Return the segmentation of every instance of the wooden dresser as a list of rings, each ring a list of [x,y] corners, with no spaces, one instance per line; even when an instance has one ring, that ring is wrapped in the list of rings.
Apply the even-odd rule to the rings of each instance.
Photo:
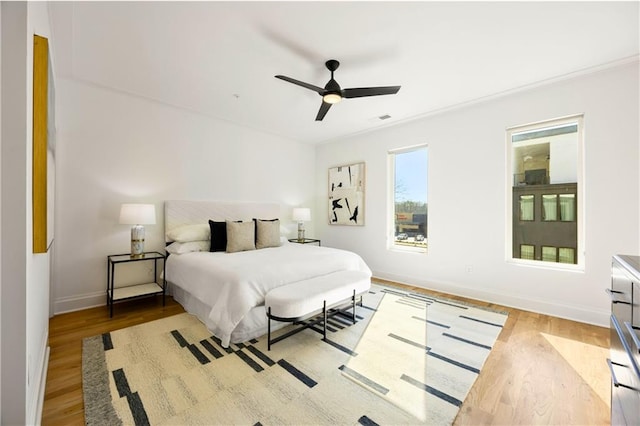
[[[611,402],[611,425],[640,425],[640,256],[615,255],[612,260],[612,267],[611,288],[606,290],[611,299],[610,342],[610,357],[607,361],[611,372],[612,383]]]

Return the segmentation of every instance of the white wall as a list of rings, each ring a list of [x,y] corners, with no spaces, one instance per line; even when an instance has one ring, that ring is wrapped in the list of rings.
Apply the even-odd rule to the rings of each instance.
[[[0,417],[0,422],[4,424],[19,424],[26,422],[26,314],[26,232],[27,220],[26,203],[27,119],[26,115],[27,107],[26,87],[27,83],[26,59],[27,45],[27,10],[26,3],[4,3],[0,4],[2,10],[2,86],[2,153],[0,157],[2,162],[2,298],[0,302],[2,306],[2,403]]]
[[[316,153],[316,237],[321,237],[324,245],[351,249],[362,255],[377,276],[424,287],[596,324],[607,325],[610,304],[603,290],[610,285],[610,258],[615,253],[639,254],[639,136],[638,61],[634,62],[526,90],[382,130],[319,146]],[[505,231],[506,197],[510,180],[505,171],[505,129],[512,126],[577,114],[585,113],[585,270],[580,272],[518,266],[505,260],[506,245],[510,240]],[[424,143],[429,144],[429,254],[390,252],[387,248],[387,150]],[[324,219],[328,215],[326,174],[329,167],[359,161],[366,161],[365,227],[329,226]]]
[[[3,138],[2,127],[2,105],[3,101],[2,92],[2,42],[0,41],[0,153],[2,153],[2,142]],[[2,411],[2,373],[3,369],[2,358],[2,317],[3,319],[2,310],[2,303],[0,302],[0,414]],[[2,191],[2,162],[0,159],[0,241],[2,241],[2,202],[3,198]],[[2,300],[2,279],[3,277],[2,268],[3,258],[2,245],[0,242],[0,301]],[[2,34],[2,7],[0,4],[0,40]]]
[[[32,213],[32,141],[33,137],[32,130],[33,123],[31,109],[33,94],[32,86],[33,74],[33,35],[36,34],[49,39],[49,55],[54,57],[55,51],[50,26],[48,4],[44,2],[28,2],[28,33],[27,50],[28,54],[27,79],[28,118],[27,123],[27,148],[28,158],[26,170],[27,178],[27,219],[27,304],[26,308],[27,332],[27,423],[32,422],[40,418],[44,396],[46,377],[46,370],[48,363],[48,331],[50,291],[50,262],[52,250],[52,245],[47,253],[39,254],[33,254]]]
[[[2,3],[2,122],[2,247],[2,369],[2,400],[0,421],[4,424],[31,424],[39,422],[39,411],[42,403],[46,371],[49,301],[49,254],[32,254],[32,169],[32,91],[33,35],[38,34],[50,38],[47,3]]]
[[[164,249],[163,218],[163,201],[169,199],[198,199],[207,200],[276,202],[282,205],[281,220],[293,230],[297,227],[291,220],[291,207],[301,205],[307,205],[313,201],[315,156],[314,147],[297,143],[176,108],[68,79],[60,79],[56,88],[58,128],[57,142],[56,255],[54,261],[55,289],[53,294],[55,311],[60,312],[105,304],[106,272],[106,255],[130,252],[130,225],[118,225],[119,205],[126,202],[147,202],[156,204],[158,224],[146,226],[146,250],[160,250]]]

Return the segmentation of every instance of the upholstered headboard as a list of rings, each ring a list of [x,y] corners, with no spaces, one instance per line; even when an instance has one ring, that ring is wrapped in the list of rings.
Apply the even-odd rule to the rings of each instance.
[[[254,218],[267,219],[272,219],[277,218],[280,214],[280,204],[270,203],[236,202],[209,201],[178,200],[166,200],[164,207],[165,241],[169,243],[167,233],[180,226],[196,224],[208,224],[209,220],[219,221],[232,220],[238,220],[249,221]]]

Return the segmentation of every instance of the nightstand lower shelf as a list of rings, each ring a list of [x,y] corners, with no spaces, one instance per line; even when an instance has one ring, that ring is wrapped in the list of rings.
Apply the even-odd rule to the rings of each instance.
[[[157,283],[153,282],[151,283],[147,283],[132,285],[132,286],[113,288],[113,301],[117,301],[141,296],[157,294],[162,294],[163,290],[162,286]]]

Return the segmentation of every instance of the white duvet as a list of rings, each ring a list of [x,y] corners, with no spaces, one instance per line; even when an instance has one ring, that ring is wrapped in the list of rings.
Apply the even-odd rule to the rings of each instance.
[[[168,281],[182,288],[212,308],[209,314],[211,331],[219,338],[225,347],[229,344],[231,333],[253,307],[264,304],[265,294],[272,289],[290,283],[343,270],[360,270],[372,273],[361,257],[352,252],[332,248],[286,243],[279,247],[234,253],[216,252],[196,252],[169,256],[165,273]]]

